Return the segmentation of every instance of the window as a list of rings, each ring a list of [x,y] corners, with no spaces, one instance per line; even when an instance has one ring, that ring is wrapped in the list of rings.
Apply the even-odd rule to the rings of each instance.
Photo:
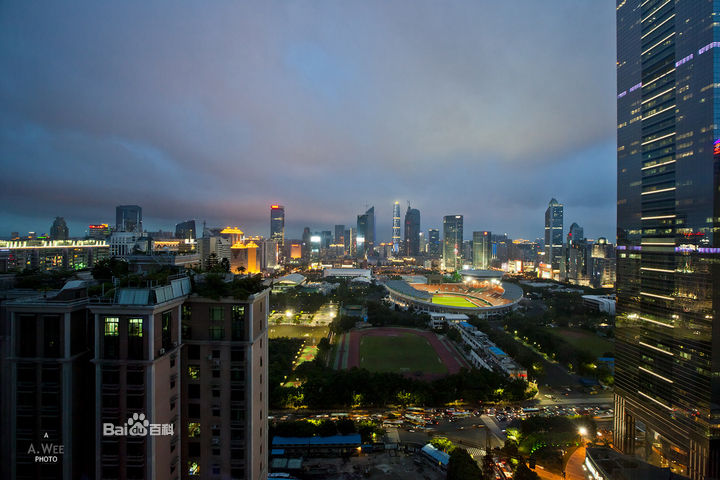
[[[200,373],[200,367],[197,365],[189,365],[188,368],[188,374],[189,378],[194,379],[199,379]]]
[[[128,336],[135,337],[143,337],[143,318],[130,318],[128,321]]]
[[[198,345],[189,345],[188,348],[188,359],[199,359],[200,357],[200,346]]]
[[[215,359],[219,359],[220,357],[220,350],[212,350],[212,358]]]
[[[188,387],[188,397],[192,399],[199,399],[200,397],[200,385],[196,384],[189,384]]]
[[[210,320],[213,322],[222,322],[224,318],[223,317],[223,307],[210,307]]]
[[[188,304],[183,304],[182,309],[182,313],[181,311],[183,321],[187,321],[191,320],[192,314],[192,306]]]
[[[188,456],[193,457],[199,457],[201,454],[200,443],[198,442],[189,442],[188,445]]]
[[[234,305],[232,308],[232,340],[244,340],[245,314],[245,306]]]
[[[200,470],[198,462],[194,461],[190,460],[192,461],[188,461],[188,475],[193,476],[197,476],[200,474]]]
[[[171,329],[172,321],[172,311],[167,311],[162,313],[162,334],[161,332],[162,340],[162,344],[163,348],[168,349],[172,348],[172,327]]]
[[[221,409],[220,406],[216,406],[218,405],[212,407],[212,416],[216,417],[220,417],[221,413]]]
[[[212,469],[212,473],[215,475],[219,475],[220,473],[220,465],[216,464],[213,464]]]
[[[188,425],[188,436],[191,438],[195,438],[200,436],[200,431],[201,427],[199,422],[189,422]]]
[[[200,417],[200,405],[195,403],[192,403],[188,404],[188,416],[191,418],[199,419]]]
[[[217,398],[221,397],[220,396],[220,393],[221,391],[219,386],[213,386],[211,392],[212,390],[212,397]]]
[[[215,378],[220,378],[221,374],[221,370],[216,368],[215,367],[212,371],[212,377]]]
[[[119,317],[106,317],[105,320],[105,331],[104,329],[105,336],[119,336],[119,331],[118,327],[119,323]]]
[[[210,340],[224,340],[224,331],[223,324],[218,322],[211,322],[209,329]]]

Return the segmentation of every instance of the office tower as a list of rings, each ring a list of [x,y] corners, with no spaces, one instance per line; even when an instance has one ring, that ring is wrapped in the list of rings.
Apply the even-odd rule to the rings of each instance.
[[[441,250],[440,237],[439,229],[428,229],[428,255],[433,258],[440,258],[441,254]]]
[[[305,227],[303,231],[302,238],[302,256],[303,260],[308,260],[310,256],[310,251],[311,247],[310,242],[311,233],[309,227]]]
[[[116,231],[141,233],[143,231],[142,226],[142,208],[136,205],[122,205],[116,207]]]
[[[50,240],[69,240],[69,230],[65,221],[63,217],[56,217],[51,227],[50,232]]]
[[[176,224],[175,231],[175,238],[184,239],[195,239],[197,235],[196,223],[195,220],[190,220]]]
[[[562,259],[563,241],[563,205],[559,203],[553,198],[549,203],[545,213],[545,255],[546,263],[550,264],[552,269],[559,271]]]
[[[104,240],[109,236],[111,232],[108,224],[94,224],[88,226],[88,237],[91,239]]]
[[[350,255],[353,253],[351,253],[353,242],[353,235],[351,235],[351,232],[355,230],[351,226],[350,228],[345,230],[343,234],[344,238],[344,242],[345,252],[346,255]]]
[[[183,333],[182,367],[183,383],[181,406],[183,445],[182,457],[184,466],[180,479],[205,478],[249,479],[268,478],[267,424],[268,404],[268,340],[267,319],[269,290],[265,290],[241,300],[229,297],[218,300],[192,296],[182,305]]]
[[[332,243],[333,237],[333,235],[331,231],[323,231],[320,233],[321,239],[321,247],[320,245],[321,250],[325,250],[329,248]]]
[[[425,254],[427,251],[427,240],[426,236],[423,232],[419,232],[418,237],[419,235],[419,251],[421,255]]]
[[[489,269],[492,258],[492,236],[490,231],[477,231],[473,233],[473,268],[478,269]]]
[[[409,205],[405,215],[404,230],[405,237],[404,240],[404,253],[409,256],[417,256],[419,253],[420,213],[418,209],[412,209]]]
[[[443,258],[445,270],[454,271],[462,268],[463,229],[463,215],[451,215],[443,217]]]
[[[718,329],[720,272],[716,265],[720,245],[714,235],[720,225],[717,206],[720,202],[718,167],[720,152],[716,81],[719,64],[716,22],[720,11],[717,2],[628,1],[617,3],[617,110],[618,114],[617,285],[615,411],[614,445],[626,453],[638,453],[653,461],[659,456],[694,480],[720,478],[720,391],[718,387],[719,346],[714,344],[713,331]]]
[[[337,245],[341,244],[345,244],[345,234],[346,230],[344,225],[335,225],[334,228],[334,243]]]
[[[574,284],[589,286],[592,272],[592,243],[588,243],[584,237],[583,228],[576,223],[573,223],[569,230],[564,247],[564,252],[561,265],[561,279]]]
[[[400,253],[401,233],[401,227],[400,206],[399,202],[396,201],[393,206],[392,233],[392,253],[396,255]]]
[[[284,206],[278,205],[272,205],[270,214],[271,216],[270,239],[279,241],[280,246],[284,244],[284,233],[285,215]]]
[[[358,256],[363,256],[367,254],[372,254],[375,242],[375,217],[374,206],[368,209],[365,213],[357,216],[357,234],[356,238],[357,252]]]

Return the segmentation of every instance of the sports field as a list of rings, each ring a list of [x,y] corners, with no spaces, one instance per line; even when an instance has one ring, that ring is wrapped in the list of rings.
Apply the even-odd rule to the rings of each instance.
[[[360,355],[360,367],[377,372],[409,373],[420,372],[428,374],[446,374],[448,370],[426,338],[412,333],[400,333],[392,336],[384,336],[366,335],[361,338],[359,351]]]
[[[602,356],[607,352],[614,352],[614,343],[610,340],[598,336],[593,333],[579,329],[567,328],[554,328],[549,329],[550,333],[563,339],[575,347],[579,349],[585,350],[597,357]]]
[[[435,294],[432,298],[432,303],[456,307],[463,307],[478,308],[478,306],[474,304],[465,298],[460,296],[448,295]]]

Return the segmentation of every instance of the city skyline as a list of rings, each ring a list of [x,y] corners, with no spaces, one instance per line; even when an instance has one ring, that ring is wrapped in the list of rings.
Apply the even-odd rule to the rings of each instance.
[[[1,181],[0,236],[12,231],[41,230],[59,215],[67,220],[72,235],[89,224],[110,223],[108,212],[121,203],[144,206],[146,230],[171,229],[176,223],[193,217],[215,225],[237,224],[258,234],[266,231],[267,204],[287,205],[287,233],[294,237],[305,226],[348,225],[367,203],[377,205],[379,239],[389,239],[392,201],[409,201],[422,212],[425,226],[439,227],[443,216],[457,211],[466,217],[468,231],[487,229],[533,239],[542,231],[542,210],[552,196],[568,205],[567,217],[584,225],[590,236],[614,236],[614,27],[612,5],[563,2],[552,11],[532,1],[488,9],[465,4],[438,8],[429,3],[415,5],[411,13],[401,5],[305,5],[268,4],[261,9],[230,5],[213,9],[118,5],[106,8],[90,3],[61,7],[4,4],[0,22],[0,60],[9,67],[0,74],[0,150],[9,172]],[[517,18],[534,18],[520,27]],[[566,49],[566,45],[583,44],[583,49]]]

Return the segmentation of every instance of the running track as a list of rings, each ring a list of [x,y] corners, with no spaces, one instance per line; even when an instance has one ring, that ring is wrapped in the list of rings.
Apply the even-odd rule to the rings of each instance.
[[[459,372],[461,368],[470,368],[466,362],[454,348],[447,339],[442,340],[435,334],[429,331],[406,328],[384,327],[379,328],[361,329],[354,329],[344,335],[350,335],[346,368],[360,367],[360,354],[359,349],[361,338],[366,335],[377,336],[395,336],[405,333],[411,333],[425,338],[434,349],[436,353],[447,368],[449,374],[455,374]],[[444,376],[435,374],[425,374],[424,379],[434,379]],[[413,376],[409,372],[407,376]]]

